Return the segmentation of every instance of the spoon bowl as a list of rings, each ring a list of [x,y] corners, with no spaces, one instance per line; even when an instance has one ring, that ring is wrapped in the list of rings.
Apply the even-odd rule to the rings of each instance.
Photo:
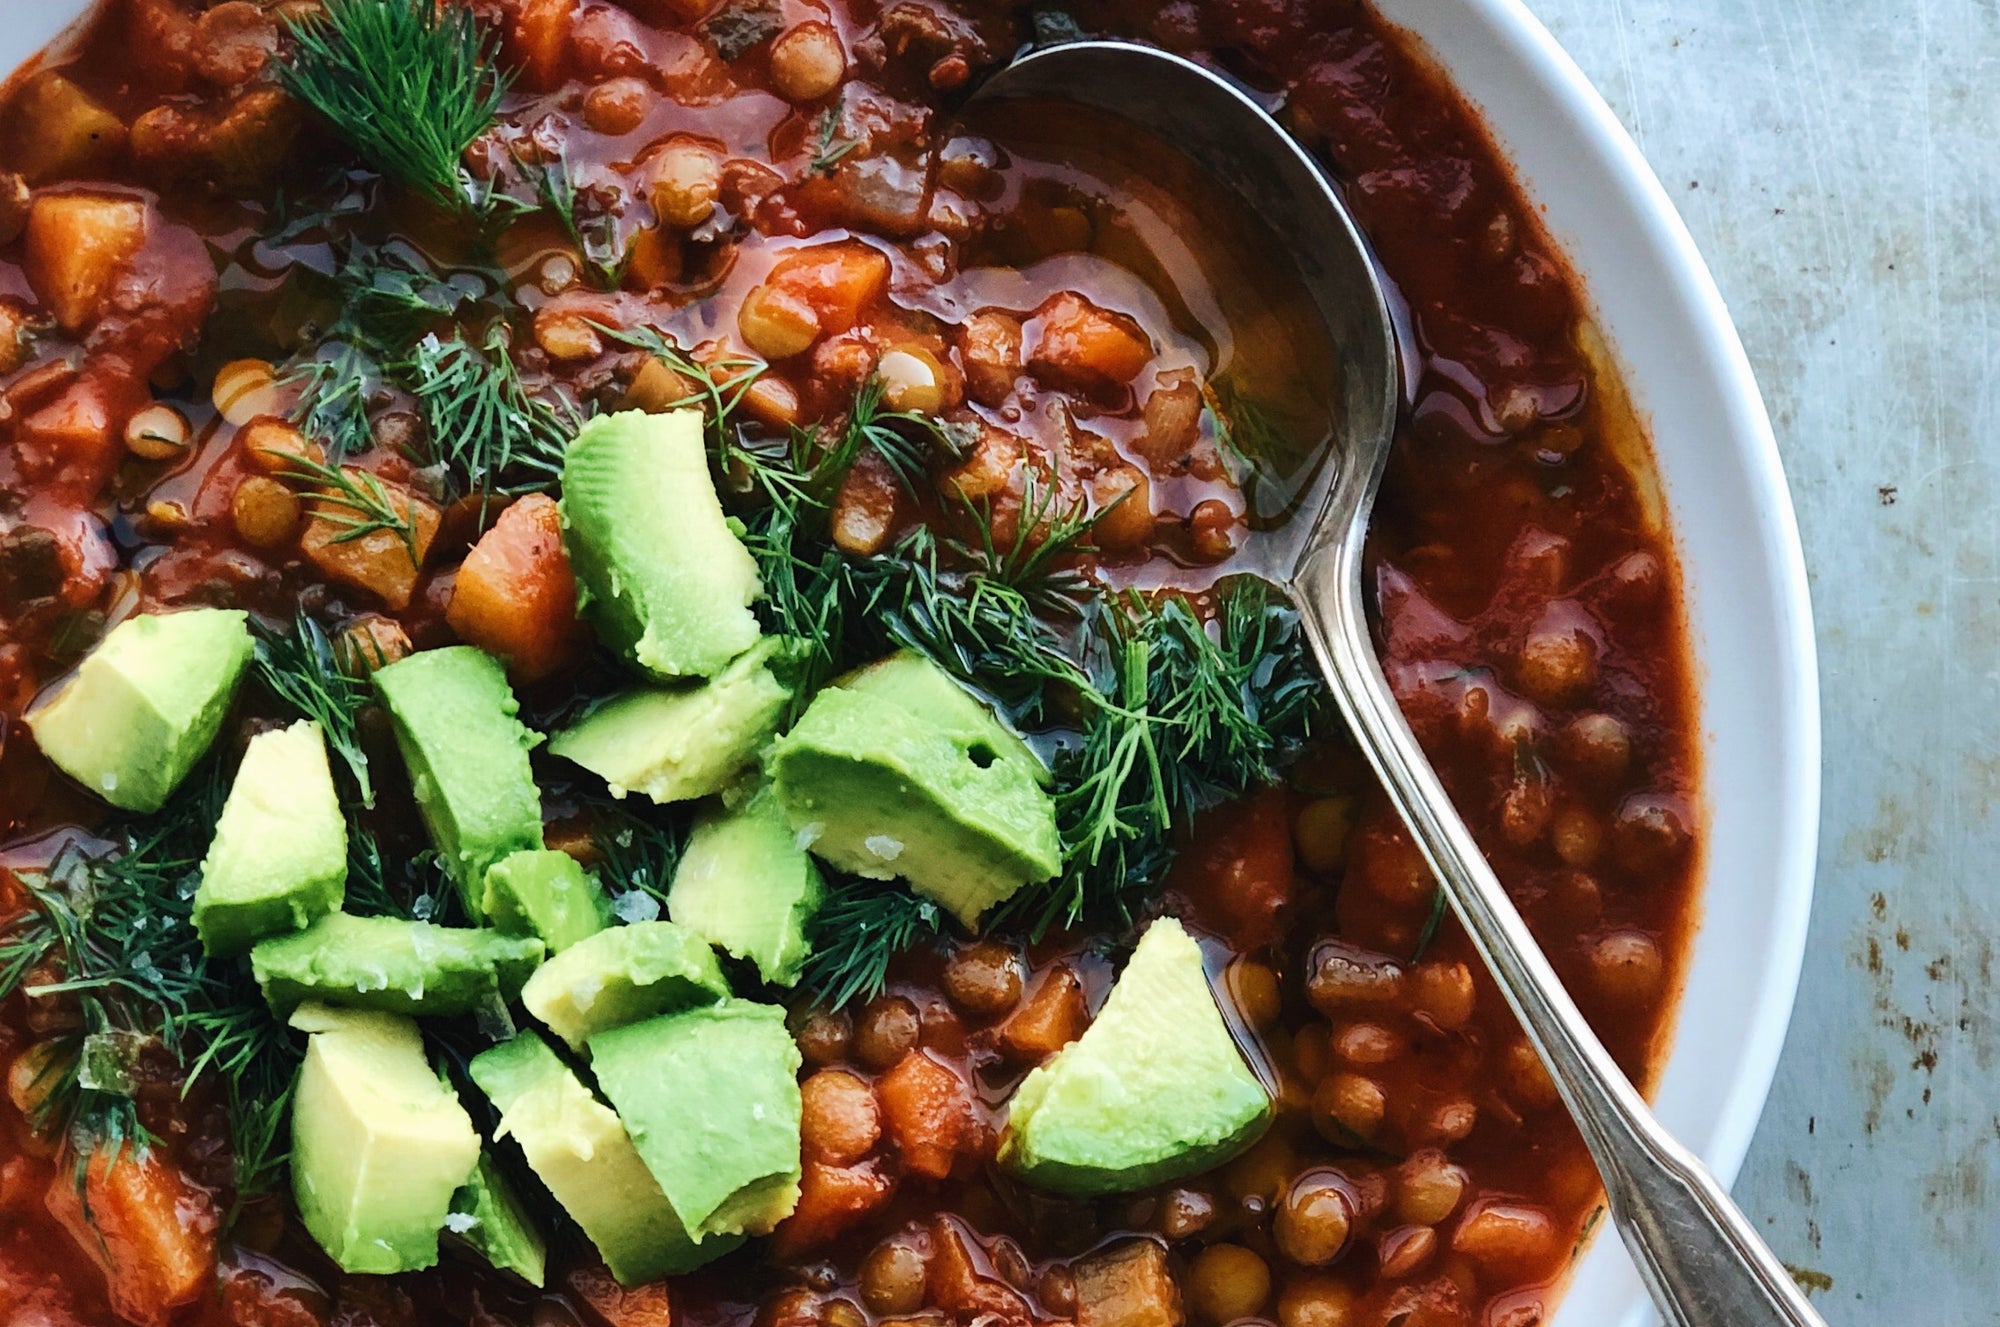
[[[1375,653],[1362,579],[1368,520],[1394,440],[1401,391],[1394,322],[1363,238],[1331,181],[1249,93],[1204,66],[1151,47],[1120,41],[1078,41],[1031,51],[977,89],[970,104],[1018,99],[1064,102],[1131,124],[1192,159],[1220,193],[1261,219],[1324,325],[1334,351],[1321,379],[1332,436],[1288,523],[1252,538],[1245,567],[1284,587],[1299,609],[1337,707],[1412,833],[1452,907],[1550,1072],[1603,1177],[1610,1214],[1661,1312],[1676,1327],[1816,1327],[1822,1321],[1719,1183],[1659,1125],[1566,993],[1405,722]]]

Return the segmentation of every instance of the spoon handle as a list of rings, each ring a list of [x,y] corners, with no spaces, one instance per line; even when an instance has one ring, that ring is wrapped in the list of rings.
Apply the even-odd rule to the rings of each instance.
[[[1588,1026],[1494,874],[1396,705],[1368,634],[1362,594],[1359,522],[1308,559],[1294,580],[1294,595],[1339,707],[1560,1091],[1604,1180],[1610,1214],[1664,1318],[1675,1327],[1823,1327],[1823,1322],[1732,1200],[1702,1165],[1664,1130]]]

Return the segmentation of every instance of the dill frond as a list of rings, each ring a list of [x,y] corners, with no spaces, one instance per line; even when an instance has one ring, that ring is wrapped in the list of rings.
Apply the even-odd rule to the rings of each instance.
[[[549,488],[560,475],[563,456],[582,419],[572,405],[530,391],[513,361],[504,327],[496,324],[477,345],[462,334],[425,336],[396,371],[415,396],[426,425],[429,464],[438,464],[461,493],[486,497]]]
[[[875,998],[885,988],[888,969],[894,957],[944,933],[944,917],[937,905],[895,887],[859,882],[849,882],[831,891],[811,923],[812,950],[803,967],[799,986],[821,1004],[833,1009]]]
[[[301,717],[315,722],[325,738],[330,752],[347,770],[365,808],[374,807],[374,792],[367,755],[359,740],[358,714],[373,698],[367,680],[352,675],[341,666],[324,629],[301,611],[288,632],[258,628],[253,658],[258,677],[269,691]]]
[[[308,455],[287,455],[278,475],[308,487],[303,496],[312,514],[325,519],[340,529],[330,542],[345,544],[381,531],[396,533],[414,562],[421,562],[414,504],[407,500],[398,503],[375,473],[353,467],[327,464]]]
[[[827,107],[816,123],[813,153],[804,172],[807,179],[830,175],[840,162],[861,146],[860,140],[839,138],[841,116],[837,107]]]
[[[423,0],[327,0],[320,13],[287,20],[294,47],[276,66],[284,90],[318,112],[371,168],[444,208],[471,211],[478,196],[461,161],[468,146],[495,121],[509,80],[492,63],[498,41],[468,6]]]

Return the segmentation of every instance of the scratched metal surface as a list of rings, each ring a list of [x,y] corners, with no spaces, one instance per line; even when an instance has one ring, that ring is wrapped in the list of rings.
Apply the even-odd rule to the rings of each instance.
[[[1976,0],[1529,0],[1610,101],[1675,197],[1735,314],[1775,422],[1811,569],[1824,687],[1826,784],[1817,899],[1799,1004],[1777,1082],[1737,1193],[1834,1325],[1921,1322],[1931,1327],[2000,1323],[2000,994],[1993,982],[2000,913],[2000,338],[2000,2]]]

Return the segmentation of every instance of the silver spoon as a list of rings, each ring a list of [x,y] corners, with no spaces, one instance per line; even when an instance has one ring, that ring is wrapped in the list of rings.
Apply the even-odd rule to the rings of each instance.
[[[1361,563],[1368,521],[1393,441],[1400,387],[1395,330],[1363,240],[1340,198],[1304,151],[1242,89],[1205,68],[1155,48],[1114,41],[1080,41],[1029,52],[992,76],[970,100],[1068,103],[1115,117],[1180,150],[1281,237],[1338,353],[1332,452],[1288,528],[1253,551],[1297,603],[1338,706],[1566,1101],[1602,1177],[1613,1219],[1663,1315],[1677,1327],[1823,1327],[1821,1319],[1721,1186],[1693,1156],[1666,1133],[1586,1023],[1521,919],[1400,713],[1374,652],[1365,610]]]

